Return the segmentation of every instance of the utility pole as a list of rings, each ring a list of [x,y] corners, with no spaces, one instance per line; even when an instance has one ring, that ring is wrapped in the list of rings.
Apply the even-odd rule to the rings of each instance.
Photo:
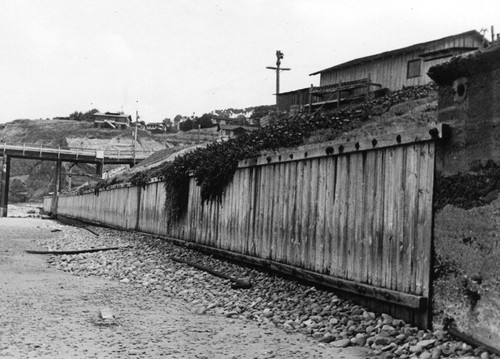
[[[266,67],[266,69],[271,69],[276,71],[276,102],[277,112],[279,112],[279,103],[280,83],[280,71],[288,71],[292,69],[288,68],[282,68],[280,67],[281,63],[281,59],[283,59],[284,55],[280,50],[277,50],[276,53],[277,60],[276,65],[276,67]]]
[[[134,134],[133,151],[133,166],[135,166],[136,162],[136,144],[137,140],[138,124],[139,115],[138,114],[138,110],[136,110],[136,117]]]

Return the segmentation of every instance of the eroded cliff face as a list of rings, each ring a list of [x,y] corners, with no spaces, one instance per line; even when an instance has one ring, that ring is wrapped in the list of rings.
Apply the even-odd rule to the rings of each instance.
[[[446,317],[453,319],[459,329],[492,346],[498,346],[500,342],[500,280],[498,276],[500,272],[500,202],[500,167],[472,169],[466,173],[441,178],[437,181],[435,223],[435,253],[434,308],[437,315],[435,319],[437,323]]]
[[[450,129],[450,140],[438,145],[436,167],[438,176],[435,185],[435,215],[434,220],[435,270],[434,285],[436,320],[448,317],[454,320],[459,330],[500,350],[500,260],[500,158],[500,45],[495,45],[489,49],[467,56],[452,59],[448,64],[439,65],[428,73],[439,85],[438,96],[438,122],[448,124]]]

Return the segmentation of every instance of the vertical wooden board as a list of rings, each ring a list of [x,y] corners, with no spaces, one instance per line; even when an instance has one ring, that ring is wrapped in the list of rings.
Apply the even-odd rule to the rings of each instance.
[[[190,188],[192,188],[192,192],[195,197],[193,205],[194,216],[193,221],[191,224],[193,226],[192,231],[193,235],[193,239],[196,243],[200,243],[200,237],[199,224],[201,220],[201,196],[200,187],[196,185],[192,178],[190,184]]]
[[[259,252],[260,239],[262,235],[262,216],[263,218],[262,208],[263,174],[263,167],[259,166],[254,168],[255,172],[255,176],[254,191],[255,195],[253,231],[250,254],[254,256],[258,256]]]
[[[376,177],[376,170],[377,150],[366,152],[365,164],[363,180],[364,184],[364,203],[363,234],[362,239],[364,244],[363,251],[364,263],[361,281],[368,284],[372,284],[372,280],[373,260],[372,256],[374,244],[374,239],[375,235],[374,230],[374,218],[376,211],[375,205]]]
[[[343,155],[339,157],[341,167],[340,172],[341,180],[339,211],[339,222],[338,226],[339,230],[339,275],[343,278],[348,278],[349,245],[349,229],[348,225],[349,215],[349,204],[351,192],[350,191],[350,185],[352,180],[351,165],[351,159],[350,155]]]
[[[286,256],[285,251],[284,229],[287,213],[288,181],[287,175],[288,167],[288,163],[279,163],[279,182],[277,191],[279,196],[277,205],[275,203],[274,230],[274,236],[273,240],[274,246],[274,253],[273,258],[279,262],[284,262]]]
[[[366,152],[357,154],[356,178],[355,223],[355,240],[354,244],[355,249],[354,253],[353,278],[359,282],[365,282],[367,277],[363,276],[365,272],[364,268],[366,264],[365,249],[365,238],[364,225],[367,220],[367,214],[366,191],[367,184],[365,180],[366,162]]]
[[[333,260],[336,253],[336,249],[334,221],[335,215],[334,211],[337,206],[335,206],[336,176],[336,157],[329,157],[326,159],[325,180],[325,186],[326,184],[325,193],[324,222],[324,235],[325,239],[324,256],[324,264],[323,264],[325,273],[332,274],[332,268],[334,265]]]
[[[301,268],[308,268],[309,242],[309,226],[310,212],[311,190],[311,174],[312,162],[309,160],[304,161],[302,202],[301,232],[300,233],[300,261],[299,261]]]
[[[272,247],[273,219],[273,204],[274,200],[275,176],[275,165],[268,166],[269,175],[268,179],[266,195],[266,202],[265,223],[264,240],[264,244],[265,258],[270,259],[272,255]]]
[[[356,235],[356,209],[359,205],[357,202],[358,195],[360,188],[359,171],[358,173],[359,167],[360,155],[357,153],[348,154],[349,161],[348,196],[346,200],[347,211],[347,225],[346,248],[345,252],[346,258],[346,270],[347,268],[346,278],[354,280],[356,275],[355,270],[355,264],[356,244],[357,240]]]
[[[214,225],[213,225],[215,221],[215,211],[217,206],[217,202],[215,201],[211,201],[209,207],[209,214],[208,218],[207,227],[208,237],[209,237],[208,241],[210,245],[216,247],[217,245],[217,239],[215,235]]]
[[[225,248],[227,242],[228,234],[228,218],[229,208],[228,210],[229,204],[228,192],[226,188],[226,190],[221,199],[221,210],[222,214],[220,218],[221,218],[220,228],[218,242],[219,243],[218,247],[221,248]],[[201,213],[203,213],[204,209],[203,207]]]
[[[248,175],[249,169],[245,168],[239,170],[241,178],[239,196],[238,212],[239,212],[237,219],[238,219],[238,230],[237,234],[238,242],[238,252],[243,254],[246,250],[246,243],[247,231],[246,233],[249,212],[248,211],[248,207],[250,200],[248,196],[249,191],[248,184]]]
[[[302,221],[303,213],[302,215],[303,205],[304,179],[304,161],[296,161],[297,169],[297,176],[296,199],[294,207],[294,226],[293,239],[291,249],[292,249],[291,258],[291,264],[294,265],[300,266],[301,262],[301,243]]]
[[[249,255],[255,255],[256,251],[256,239],[258,235],[259,204],[260,190],[260,185],[261,167],[252,167],[250,171],[250,183],[249,181],[251,199],[250,208],[249,222],[248,226],[249,230],[246,252]]]
[[[435,145],[431,142],[422,144],[420,158],[419,199],[418,210],[417,245],[415,249],[417,253],[416,270],[416,283],[415,294],[422,295],[428,297],[430,288],[429,287],[431,257],[432,223],[432,201],[434,177],[434,167]]]
[[[394,220],[395,216],[394,199],[396,193],[395,188],[396,185],[395,180],[395,173],[397,165],[395,162],[394,148],[388,148],[384,151],[386,152],[385,175],[385,187],[384,191],[385,195],[384,204],[384,233],[383,252],[384,264],[382,269],[383,271],[383,281],[382,286],[389,289],[391,288],[393,268],[394,264],[392,254],[392,245],[395,239],[395,229]]]
[[[311,175],[309,189],[310,187],[310,193],[308,223],[308,240],[306,262],[307,264],[306,269],[314,270],[316,266],[316,258],[317,234],[318,203],[319,183],[319,159],[315,158],[310,160],[311,164]]]
[[[414,265],[415,267],[414,248],[416,239],[416,235],[418,216],[418,195],[419,185],[418,181],[419,161],[420,156],[419,151],[420,144],[412,144],[408,146],[406,153],[407,155],[407,169],[406,173],[407,195],[407,203],[405,207],[404,230],[405,261],[404,272],[405,283],[401,290],[406,293],[415,293]]]
[[[385,184],[386,180],[385,176],[387,163],[386,162],[386,149],[376,151],[376,163],[375,167],[376,171],[375,188],[375,205],[374,216],[373,239],[374,241],[372,249],[372,284],[381,287],[384,282],[385,284],[383,270],[385,261],[384,254],[384,236],[385,230],[384,226],[385,208]]]
[[[237,177],[235,183],[235,191],[233,195],[234,196],[233,213],[233,226],[232,230],[233,236],[232,234],[233,251],[240,253],[241,239],[239,233],[239,225],[242,214],[241,208],[243,192],[242,190],[243,178],[242,179],[243,172],[239,170],[235,174]]]
[[[193,188],[191,178],[189,180],[189,196],[188,200],[187,219],[188,234],[187,236],[189,241],[196,242],[196,228],[197,206],[198,205],[197,200],[197,193],[196,188]],[[168,213],[165,213],[165,217],[169,218],[168,217]]]
[[[269,258],[270,247],[268,239],[269,239],[269,217],[271,217],[270,208],[271,201],[269,197],[270,197],[272,193],[272,181],[273,179],[272,174],[273,166],[264,166],[263,169],[265,174],[264,177],[265,178],[263,190],[262,205],[262,235],[260,239],[260,252],[263,258]]]
[[[273,193],[274,201],[271,203],[273,215],[272,218],[272,232],[270,240],[271,242],[271,259],[276,261],[280,261],[281,257],[281,248],[279,240],[280,236],[280,226],[281,218],[283,210],[282,208],[283,200],[283,164],[279,163],[274,165],[274,189]]]
[[[235,218],[236,214],[235,213],[236,202],[238,198],[238,192],[237,194],[238,186],[239,176],[233,176],[233,179],[227,187],[228,192],[229,196],[229,203],[228,226],[228,236],[227,249],[233,252],[234,248],[235,236],[234,237]]]
[[[316,222],[315,227],[317,228],[313,239],[315,243],[315,263],[313,269],[321,274],[325,272],[324,262],[325,258],[325,249],[327,248],[325,232],[325,215],[326,201],[327,171],[330,158],[326,157],[318,160],[318,176],[317,209]]]
[[[248,182],[249,189],[249,204],[248,202],[249,210],[249,216],[248,220],[247,229],[248,234],[246,239],[246,243],[245,250],[244,254],[250,255],[252,252],[252,246],[254,235],[255,213],[256,196],[257,194],[255,189],[256,177],[256,167],[249,167],[249,184]]]
[[[167,235],[166,226],[166,210],[165,205],[166,195],[165,191],[164,182],[160,182],[158,185],[157,204],[158,208],[157,209],[159,213],[158,216],[158,234],[163,235]]]
[[[211,242],[213,246],[217,246],[217,210],[219,206],[217,202],[212,202],[210,208],[210,242]]]
[[[289,162],[289,189],[288,193],[287,214],[285,225],[284,240],[286,242],[285,249],[285,263],[294,264],[294,254],[295,230],[297,211],[298,176],[297,167],[297,162]]]
[[[336,179],[334,208],[333,211],[333,235],[332,250],[334,254],[332,257],[331,274],[334,276],[343,277],[345,276],[344,269],[345,271],[344,258],[344,241],[346,212],[346,204],[347,188],[346,190],[348,172],[346,155],[341,155],[337,157],[336,164]]]
[[[396,227],[395,230],[395,239],[392,245],[392,251],[395,264],[392,276],[391,288],[401,292],[404,285],[404,278],[403,274],[405,270],[404,229],[404,212],[405,212],[407,191],[406,184],[406,151],[407,145],[404,146],[400,146],[395,149],[395,160],[397,165],[395,175],[395,190],[397,191],[394,197],[394,222]]]
[[[234,222],[235,226],[234,231],[234,250],[239,253],[241,253],[242,239],[243,234],[240,229],[243,227],[243,223],[245,215],[243,205],[244,207],[245,195],[244,189],[245,173],[245,169],[241,169],[236,172],[238,176],[238,185],[237,196],[235,204],[235,218]]]

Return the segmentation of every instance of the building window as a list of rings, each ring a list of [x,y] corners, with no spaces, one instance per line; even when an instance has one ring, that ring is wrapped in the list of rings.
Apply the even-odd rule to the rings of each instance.
[[[421,68],[421,60],[419,59],[415,59],[417,60],[412,60],[408,61],[407,70],[407,78],[410,78],[419,77],[421,73],[420,74]]]

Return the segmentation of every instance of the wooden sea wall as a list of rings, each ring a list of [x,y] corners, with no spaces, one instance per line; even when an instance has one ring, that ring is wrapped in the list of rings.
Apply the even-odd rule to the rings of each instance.
[[[179,221],[169,223],[165,207],[165,190],[162,182],[153,182],[143,186],[121,187],[100,192],[98,196],[93,193],[59,198],[58,214],[122,228],[167,236],[204,246],[233,253],[244,261],[254,257],[272,268],[349,292],[354,296],[365,296],[367,304],[392,313],[424,327],[429,324],[432,213],[435,143],[427,132],[422,135],[394,136],[385,142],[369,140],[348,144],[327,143],[317,147],[291,153],[275,154],[241,162],[220,203],[202,203],[199,188],[191,177],[187,210]]]

